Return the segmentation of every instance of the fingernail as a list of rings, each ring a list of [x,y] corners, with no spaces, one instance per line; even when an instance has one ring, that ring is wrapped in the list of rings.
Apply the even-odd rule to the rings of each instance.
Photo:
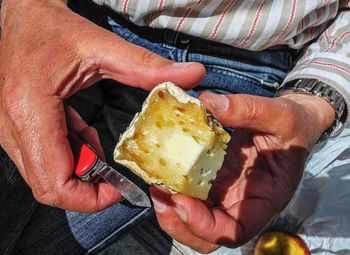
[[[193,62],[174,62],[172,65],[173,67],[178,68],[186,68],[190,66],[191,65],[196,64]]]
[[[218,111],[227,111],[229,106],[229,102],[227,96],[223,95],[215,94],[211,93],[207,93],[206,96],[207,101],[208,99],[210,111],[211,110]]]
[[[159,201],[156,197],[152,196],[153,206],[154,204],[154,210],[159,213],[163,213],[167,209],[167,205],[165,201],[160,200]]]
[[[182,207],[176,206],[174,209],[177,214],[182,221],[185,222],[187,221],[187,215],[185,211]]]

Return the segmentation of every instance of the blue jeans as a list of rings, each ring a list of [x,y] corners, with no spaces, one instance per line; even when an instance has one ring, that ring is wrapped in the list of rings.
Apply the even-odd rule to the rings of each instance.
[[[191,41],[187,42],[189,47],[183,47],[179,48],[167,42],[153,43],[140,37],[126,28],[120,25],[111,18],[107,18],[114,33],[132,43],[141,46],[166,58],[178,62],[198,62],[203,63],[207,71],[205,77],[198,87],[188,92],[193,96],[198,96],[200,91],[207,90],[218,93],[223,93],[228,94],[232,93],[236,94],[240,93],[257,95],[270,97],[273,96],[288,72],[292,68],[293,60],[293,56],[290,51],[286,50],[280,51],[271,51],[250,53],[252,58],[250,63],[237,59],[233,59],[228,56],[225,58],[221,58],[214,56],[191,52],[190,47]],[[270,63],[278,66],[278,68],[264,65],[255,65],[251,63]]]
[[[17,170],[4,151],[0,149],[0,165],[2,172],[0,179],[0,206],[1,210],[0,221],[0,254],[43,254],[78,254],[86,252],[93,253],[107,246],[121,236],[126,231],[146,220],[149,215],[153,214],[152,209],[136,208],[125,202],[117,204],[100,212],[90,214],[67,211],[38,204],[33,197],[29,188],[24,182]],[[108,21],[113,32],[131,43],[141,46],[171,60],[179,62],[191,61],[203,63],[207,71],[206,76],[199,86],[188,92],[196,97],[203,90],[210,90],[217,93],[244,93],[269,97],[273,95],[289,71],[292,67],[292,54],[285,50],[266,51],[250,53],[248,61],[229,57],[217,57],[215,53],[211,54],[202,54],[191,51],[191,47],[180,47],[167,42],[161,42],[153,43],[140,37],[109,17]],[[102,144],[105,150],[107,160],[110,164],[133,180],[147,191],[147,186],[129,171],[113,162],[112,155],[113,149],[120,135],[126,128],[136,112],[140,110],[142,104],[148,93],[138,89],[127,87],[110,80],[104,80],[95,85],[78,93],[66,102],[76,109],[87,122],[98,130]]]

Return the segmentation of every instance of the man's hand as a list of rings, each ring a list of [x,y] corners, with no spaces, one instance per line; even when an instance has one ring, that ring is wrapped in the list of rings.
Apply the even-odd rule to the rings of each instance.
[[[36,199],[42,203],[67,209],[83,211],[95,211],[100,210],[119,200],[122,196],[106,183],[93,184],[80,181],[73,177],[73,159],[67,136],[66,121],[71,128],[95,147],[97,151],[102,151],[96,132],[81,119],[72,108],[64,109],[63,100],[80,90],[103,78],[110,78],[125,84],[149,90],[158,83],[171,80],[186,88],[194,86],[201,80],[204,74],[203,65],[193,63],[183,64],[176,64],[137,46],[132,45],[108,31],[101,28],[70,11],[62,0],[25,0],[21,1],[5,0],[2,7],[1,19],[2,35],[0,49],[0,144],[15,163],[24,179],[30,186]]]
[[[204,202],[181,194],[171,195],[165,191],[155,186],[151,188],[151,193],[158,220],[162,228],[172,237],[182,243],[200,252],[209,252],[215,250],[221,245],[232,247],[236,247],[243,244],[259,233],[275,214],[279,213],[287,204],[295,191],[303,172],[304,164],[309,152],[320,136],[332,123],[334,119],[334,110],[327,102],[320,98],[306,95],[291,94],[278,98],[273,99],[246,95],[234,95],[228,96],[205,93],[199,97],[213,114],[224,126],[237,129],[232,135],[223,167],[219,172],[210,192],[208,200]]]

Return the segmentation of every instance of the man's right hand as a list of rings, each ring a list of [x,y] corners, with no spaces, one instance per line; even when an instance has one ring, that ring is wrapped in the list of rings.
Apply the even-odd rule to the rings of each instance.
[[[72,109],[65,111],[62,101],[79,90],[103,78],[110,78],[125,84],[149,90],[158,83],[170,80],[186,88],[194,87],[204,76],[204,66],[194,63],[176,64],[146,50],[129,43],[72,12],[62,0],[25,0],[21,1],[3,0],[1,19],[2,35],[0,47],[0,144],[14,162],[25,180],[31,188],[36,199],[42,203],[66,209],[90,212],[100,210],[119,200],[122,196],[106,183],[93,184],[81,181],[73,177],[73,158],[67,137],[66,122],[72,123],[73,129],[96,147],[100,147],[96,132],[79,118]]]

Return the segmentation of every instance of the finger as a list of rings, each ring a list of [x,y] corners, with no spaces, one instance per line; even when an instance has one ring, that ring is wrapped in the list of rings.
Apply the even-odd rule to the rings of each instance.
[[[107,184],[101,183],[94,185],[90,183],[81,181],[73,177],[74,160],[69,143],[67,139],[67,130],[63,104],[59,99],[38,94],[36,91],[37,95],[23,95],[23,97],[30,96],[24,99],[25,104],[18,104],[18,112],[16,116],[18,144],[21,149],[24,165],[27,173],[29,185],[31,186],[34,195],[37,200],[42,203],[71,210],[80,211],[95,211],[100,210],[108,206],[121,199],[120,195],[114,188]],[[34,97],[37,100],[29,100]]]
[[[216,250],[219,246],[205,241],[199,238],[193,234],[188,230],[186,226],[179,217],[174,208],[172,204],[171,198],[171,194],[153,185],[150,189],[152,199],[158,222],[164,231],[166,232],[173,238],[179,242],[190,247],[195,250],[203,253],[207,253]]]
[[[62,186],[58,193],[61,198],[61,203],[56,206],[58,207],[74,211],[89,212],[95,212],[100,211],[120,201],[124,200],[121,194],[110,184],[104,181],[101,181],[95,184],[89,182],[81,181],[76,178],[70,178],[66,184]]]
[[[217,119],[226,127],[235,128],[242,128],[270,134],[275,134],[279,132],[285,132],[286,125],[288,129],[293,129],[295,124],[293,109],[287,102],[273,98],[269,98],[249,95],[221,95],[210,93],[203,93],[199,96],[201,100],[214,116]]]
[[[142,88],[149,90],[159,83],[167,81],[171,81],[176,83],[185,89],[191,88],[198,84],[203,78],[205,71],[204,65],[197,63],[176,63],[160,56],[143,48],[130,43],[110,32],[100,28],[95,28],[95,34],[92,40],[81,42],[85,45],[81,49],[83,55],[95,62],[96,67],[102,78],[111,78],[124,84]]]
[[[251,197],[235,204],[225,211],[232,217],[236,219],[242,230],[239,237],[238,243],[242,245],[250,240],[255,236],[259,234],[270,221],[279,211],[276,210],[277,206],[272,206],[271,202],[267,200],[263,199],[259,197]]]
[[[174,202],[176,210],[175,210],[182,220],[188,230],[196,236],[207,242],[232,247],[236,247],[241,245],[241,238],[243,230],[238,221],[224,211],[218,208],[208,209],[203,202],[181,194],[177,194],[172,197],[172,201]]]
[[[66,106],[65,109],[67,124],[68,128],[70,129],[87,143],[92,147],[99,157],[103,160],[105,160],[105,156],[104,151],[99,139],[98,133],[96,129],[90,126],[85,122],[74,108],[70,106]]]

